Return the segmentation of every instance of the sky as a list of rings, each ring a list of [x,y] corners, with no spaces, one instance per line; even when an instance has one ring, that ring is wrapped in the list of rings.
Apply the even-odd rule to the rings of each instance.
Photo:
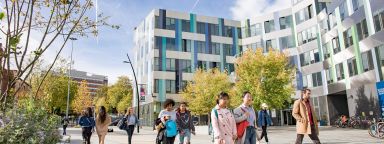
[[[99,27],[99,34],[97,38],[92,36],[86,37],[81,37],[73,43],[74,48],[73,55],[74,64],[73,68],[77,70],[85,71],[96,74],[108,76],[109,84],[116,82],[118,77],[124,75],[132,78],[133,73],[129,65],[122,62],[127,59],[126,54],[129,54],[132,60],[134,58],[132,48],[134,47],[133,38],[133,30],[149,13],[153,9],[166,9],[184,12],[191,12],[200,15],[212,16],[230,19],[241,20],[254,17],[261,14],[271,12],[289,7],[291,0],[98,0],[97,4],[98,8],[98,13],[102,13],[106,16],[110,16],[108,23],[119,25],[120,29],[117,30],[105,27]],[[60,56],[69,60],[70,54],[71,42],[66,47]],[[54,57],[47,56],[48,61]],[[90,13],[96,13],[93,9]]]

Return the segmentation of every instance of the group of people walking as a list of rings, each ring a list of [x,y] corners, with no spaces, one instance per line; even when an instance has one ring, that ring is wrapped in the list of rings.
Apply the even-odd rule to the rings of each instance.
[[[273,123],[270,116],[267,111],[268,105],[264,103],[261,105],[261,109],[258,113],[258,116],[256,120],[256,112],[252,106],[253,100],[250,92],[244,92],[242,96],[243,100],[242,104],[233,110],[233,113],[228,109],[229,97],[228,93],[221,92],[217,97],[216,106],[212,109],[211,114],[212,123],[214,139],[214,144],[254,144],[264,138],[267,143],[269,142],[267,134],[267,127],[274,124]],[[301,98],[295,101],[292,114],[297,122],[296,129],[297,133],[296,144],[302,144],[303,139],[304,135],[308,135],[312,141],[316,144],[320,144],[320,141],[318,137],[319,132],[318,128],[316,115],[310,101],[311,90],[306,88],[302,90]],[[257,135],[257,127],[262,128],[262,132],[260,136]]]

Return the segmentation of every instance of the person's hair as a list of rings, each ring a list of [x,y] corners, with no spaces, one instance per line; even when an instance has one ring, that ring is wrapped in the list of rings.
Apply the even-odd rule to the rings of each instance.
[[[81,116],[86,116],[87,115],[87,111],[86,110],[82,110],[81,112]]]
[[[99,115],[98,113],[99,120],[101,123],[105,123],[104,122],[106,119],[106,108],[103,106],[101,106],[99,110]]]
[[[87,107],[86,111],[87,113],[88,118],[89,117],[93,117],[93,112],[91,107]]]
[[[242,97],[243,99],[246,95],[247,94],[252,94],[248,91],[244,91],[246,92],[243,92]]]
[[[180,105],[184,104],[184,105],[188,106],[187,102],[181,102]]]
[[[216,103],[217,104],[219,104],[219,100],[222,99],[226,98],[225,97],[229,98],[229,95],[227,93],[223,92],[222,92],[217,96]]]
[[[303,94],[309,91],[310,92],[312,91],[308,88],[303,88],[302,91]]]
[[[134,113],[132,112],[131,114],[130,110],[131,108],[133,112],[133,108],[131,107],[130,106],[127,110],[126,114],[128,115],[132,115]]]
[[[168,107],[170,105],[175,106],[175,101],[171,99],[166,99],[165,103],[164,101],[164,106],[163,107],[164,109]]]

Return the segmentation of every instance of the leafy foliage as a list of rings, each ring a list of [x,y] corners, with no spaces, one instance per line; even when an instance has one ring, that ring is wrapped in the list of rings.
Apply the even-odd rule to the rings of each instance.
[[[73,109],[75,113],[81,113],[81,111],[86,109],[87,107],[91,107],[92,105],[92,101],[93,101],[88,88],[87,83],[85,80],[83,80],[80,85],[77,92],[76,96],[72,103],[72,109]]]
[[[230,92],[232,85],[227,74],[222,72],[215,68],[216,69],[212,69],[205,71],[198,69],[194,74],[192,82],[188,82],[187,86],[182,92],[182,96],[184,100],[188,102],[189,108],[193,113],[198,114],[206,114],[210,112],[212,108],[216,105],[216,101],[217,95],[221,92]]]
[[[237,78],[236,84],[235,85],[237,94],[240,95],[245,91],[249,91],[252,95],[254,99],[254,107],[259,108],[261,103],[266,103],[272,108],[278,109],[283,107],[286,101],[290,101],[290,97],[293,93],[294,89],[292,85],[292,81],[294,80],[294,75],[295,69],[289,65],[287,56],[283,53],[271,49],[267,54],[263,54],[262,49],[257,49],[255,52],[249,49],[236,59],[235,71]]]

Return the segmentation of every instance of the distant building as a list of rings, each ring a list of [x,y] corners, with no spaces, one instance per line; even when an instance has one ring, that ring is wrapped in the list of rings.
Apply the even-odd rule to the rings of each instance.
[[[72,70],[71,71],[70,76],[72,80],[76,81],[79,85],[83,80],[87,81],[87,85],[90,92],[91,96],[95,96],[98,89],[102,87],[103,86],[108,85],[108,77],[106,76],[89,73],[84,71]]]

